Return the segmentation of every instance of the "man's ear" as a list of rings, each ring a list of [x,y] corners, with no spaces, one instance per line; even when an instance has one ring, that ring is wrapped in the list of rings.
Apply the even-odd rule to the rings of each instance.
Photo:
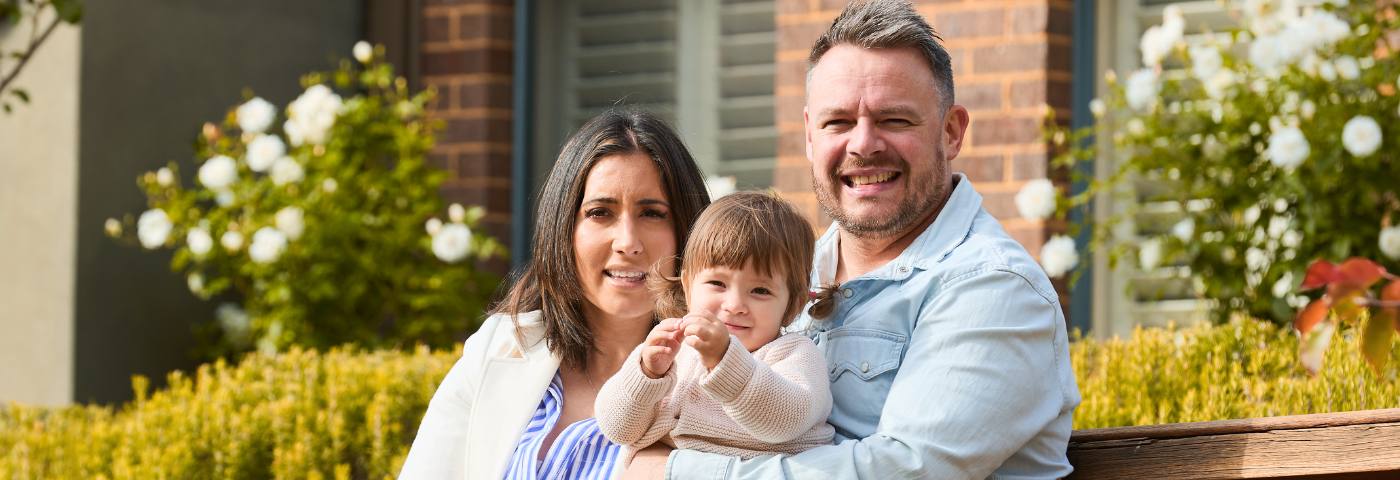
[[[809,163],[813,161],[812,140],[812,135],[810,123],[808,107],[804,106],[803,109],[803,116],[804,134],[805,142],[804,147],[806,156],[809,161]]]
[[[967,129],[970,123],[970,117],[968,111],[962,105],[952,105],[945,116],[943,134],[943,138],[945,153],[948,160],[954,159],[958,154],[964,141]]]

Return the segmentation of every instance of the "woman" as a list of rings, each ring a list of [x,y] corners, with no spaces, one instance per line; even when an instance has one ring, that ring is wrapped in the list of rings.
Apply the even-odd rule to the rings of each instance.
[[[647,334],[654,322],[654,300],[646,288],[646,274],[657,261],[674,262],[694,221],[709,201],[699,169],[677,135],[657,117],[641,112],[609,111],[587,122],[564,146],[540,195],[532,257],[504,299],[466,343],[462,358],[455,364],[432,399],[399,478],[463,479],[530,478],[562,474],[567,478],[610,478],[622,469],[616,462],[620,448],[598,433],[592,410],[597,392]]]

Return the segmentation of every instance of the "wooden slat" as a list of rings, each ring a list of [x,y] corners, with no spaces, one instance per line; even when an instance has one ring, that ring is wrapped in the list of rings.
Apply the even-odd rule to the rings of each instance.
[[[1355,412],[1090,430],[1076,432],[1071,439],[1068,456],[1076,471],[1069,478],[1092,479],[1128,479],[1151,478],[1195,479],[1310,478],[1400,478],[1400,409]]]

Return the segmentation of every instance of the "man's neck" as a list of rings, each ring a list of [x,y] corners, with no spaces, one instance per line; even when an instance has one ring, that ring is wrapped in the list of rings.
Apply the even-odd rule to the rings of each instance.
[[[951,197],[953,187],[949,187],[948,192],[924,218],[902,232],[886,236],[856,236],[838,227],[839,253],[835,278],[838,284],[865,274],[886,264],[899,256],[920,235],[934,222]]]

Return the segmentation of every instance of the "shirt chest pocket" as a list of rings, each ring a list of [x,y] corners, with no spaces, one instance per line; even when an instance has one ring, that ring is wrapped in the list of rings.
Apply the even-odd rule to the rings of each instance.
[[[848,375],[863,381],[867,382],[895,369],[899,366],[901,353],[907,340],[906,336],[880,330],[843,328],[831,331],[826,334],[828,368],[830,379],[833,383]]]

